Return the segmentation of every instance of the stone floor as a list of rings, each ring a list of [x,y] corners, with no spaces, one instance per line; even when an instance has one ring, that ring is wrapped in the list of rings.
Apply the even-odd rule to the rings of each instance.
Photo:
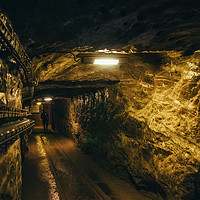
[[[43,134],[42,130],[38,129],[34,131],[31,137],[29,145],[29,151],[23,164],[23,177],[22,200],[33,200],[37,199],[46,200],[50,199],[57,200],[61,199],[88,200],[98,199],[127,200],[149,200],[147,193],[143,194],[136,190],[132,184],[124,181],[119,178],[114,176],[99,166],[86,155],[80,151],[76,149],[72,140],[66,137],[60,135],[56,135],[51,132],[47,134]]]

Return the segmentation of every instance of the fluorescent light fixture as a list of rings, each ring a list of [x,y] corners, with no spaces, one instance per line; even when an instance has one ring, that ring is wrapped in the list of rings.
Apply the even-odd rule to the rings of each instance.
[[[119,62],[119,60],[117,59],[95,59],[93,64],[102,65],[117,65]]]
[[[37,105],[41,105],[41,102],[37,102]]]
[[[51,101],[53,99],[50,97],[46,97],[45,99],[44,97],[44,101]]]

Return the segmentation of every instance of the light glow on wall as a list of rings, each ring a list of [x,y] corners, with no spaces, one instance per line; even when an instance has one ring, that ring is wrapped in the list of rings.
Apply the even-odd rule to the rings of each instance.
[[[117,65],[119,62],[119,60],[115,59],[95,59],[94,62],[94,64],[99,65]]]
[[[37,105],[41,105],[41,102],[37,102]]]

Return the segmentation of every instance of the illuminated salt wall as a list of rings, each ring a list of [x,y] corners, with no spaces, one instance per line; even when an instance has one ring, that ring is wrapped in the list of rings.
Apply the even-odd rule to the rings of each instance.
[[[22,87],[23,87],[19,72],[19,70],[16,66],[12,66],[11,62],[10,65],[0,58],[0,105],[6,105],[10,107],[21,109],[22,107]]]
[[[21,152],[20,139],[16,140],[13,144],[9,146],[7,150],[1,148],[0,157],[0,196],[1,194],[4,199],[13,199],[20,200],[21,198],[22,175],[21,172],[22,168],[21,161]]]
[[[199,131],[199,94],[200,82],[199,57],[198,53],[190,57],[183,57],[176,53],[171,52],[163,63],[159,63],[159,66],[144,59],[135,59],[132,64],[120,68],[121,72],[120,83],[115,86],[100,91],[94,94],[80,95],[68,101],[68,110],[67,123],[78,147],[82,148],[86,152],[95,155],[96,158],[108,161],[116,173],[123,174],[127,174],[138,189],[151,191],[165,199],[196,199],[200,198],[200,179],[199,172],[200,156],[199,140],[200,136]]]

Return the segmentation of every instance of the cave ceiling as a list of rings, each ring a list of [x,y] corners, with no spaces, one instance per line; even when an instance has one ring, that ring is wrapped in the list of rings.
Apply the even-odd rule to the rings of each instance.
[[[28,54],[32,60],[34,73],[38,75],[39,79],[39,84],[36,88],[36,92],[52,88],[75,88],[86,87],[98,88],[112,83],[114,84],[119,81],[119,70],[107,71],[101,69],[97,69],[93,66],[75,62],[72,55],[66,52],[72,52],[76,55],[81,51],[94,51],[98,49],[115,49],[119,51],[164,51],[169,51],[174,50],[182,53],[184,57],[192,54],[199,49],[200,43],[200,0],[192,0],[188,1],[184,0],[154,0],[150,1],[144,0],[93,0],[61,0],[57,1],[53,0],[31,0],[27,1],[23,0],[1,0],[1,8],[10,19],[12,24]],[[123,79],[126,79],[124,74]]]

